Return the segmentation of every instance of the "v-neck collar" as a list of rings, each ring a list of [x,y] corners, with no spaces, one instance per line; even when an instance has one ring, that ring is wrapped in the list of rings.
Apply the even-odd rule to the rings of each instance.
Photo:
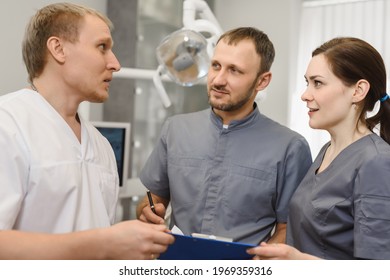
[[[49,110],[52,116],[58,120],[59,124],[61,124],[67,133],[71,135],[70,137],[72,138],[74,142],[76,142],[78,146],[82,146],[83,141],[84,143],[84,138],[86,137],[85,126],[83,123],[83,118],[79,115],[81,130],[81,141],[79,141],[76,135],[72,129],[62,116],[59,113],[40,93],[35,91],[31,89],[29,89],[32,93],[42,100],[44,104],[46,104],[47,109]]]

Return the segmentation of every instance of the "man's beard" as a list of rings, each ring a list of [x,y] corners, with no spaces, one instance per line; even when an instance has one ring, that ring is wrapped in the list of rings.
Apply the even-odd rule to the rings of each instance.
[[[109,98],[109,94],[108,93],[105,95],[100,94],[97,92],[93,92],[95,93],[90,94],[87,99],[88,102],[95,103],[103,103]]]
[[[222,103],[213,102],[210,97],[210,93],[208,97],[208,102],[212,108],[222,111],[234,111],[241,108],[244,105],[251,99],[252,95],[257,83],[257,79],[256,79],[247,92],[242,98],[235,102],[229,102],[221,104]]]
[[[243,105],[247,103],[251,96],[251,94],[248,94],[241,99],[236,102],[232,102],[222,103],[213,102],[209,96],[208,102],[213,108],[222,111],[234,111],[241,108]]]

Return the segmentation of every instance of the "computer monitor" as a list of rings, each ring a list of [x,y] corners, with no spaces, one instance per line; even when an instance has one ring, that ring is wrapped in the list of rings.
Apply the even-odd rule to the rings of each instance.
[[[116,159],[118,169],[119,179],[119,183],[120,187],[126,186],[128,179],[129,160],[130,148],[130,131],[131,127],[130,123],[122,122],[110,122],[102,121],[98,122],[94,120],[92,123],[100,132],[103,136],[107,138],[113,149]]]

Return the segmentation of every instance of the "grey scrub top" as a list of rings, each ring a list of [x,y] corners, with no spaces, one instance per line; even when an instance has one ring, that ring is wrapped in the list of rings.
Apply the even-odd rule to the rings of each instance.
[[[194,113],[172,116],[164,125],[157,144],[140,175],[141,182],[155,194],[170,199],[172,208],[171,225],[176,225],[187,235],[195,232],[232,238],[236,241],[255,244],[269,237],[275,222],[287,223],[288,206],[290,198],[312,163],[309,147],[305,139],[300,135],[260,114],[256,106],[253,112],[243,120],[232,122],[228,128],[224,128],[221,119],[210,109]]]
[[[323,172],[316,174],[329,143],[324,146],[307,174],[292,197],[287,232],[287,243],[304,252],[326,259],[353,259],[357,258],[370,259],[390,259],[390,146],[376,134],[371,134],[360,139],[343,150]]]

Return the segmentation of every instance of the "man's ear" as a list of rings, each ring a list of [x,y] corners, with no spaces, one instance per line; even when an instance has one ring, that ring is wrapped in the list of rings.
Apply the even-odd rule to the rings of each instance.
[[[360,79],[355,85],[355,89],[354,93],[352,97],[352,101],[353,103],[357,103],[363,100],[366,96],[370,88],[370,85],[368,81],[364,79]]]
[[[54,59],[60,63],[63,63],[65,60],[65,55],[63,47],[63,42],[60,38],[53,36],[47,40],[47,47],[49,52]]]
[[[260,91],[264,90],[269,84],[272,78],[272,73],[270,72],[266,72],[262,74],[261,74],[258,79],[256,89],[257,92]]]

